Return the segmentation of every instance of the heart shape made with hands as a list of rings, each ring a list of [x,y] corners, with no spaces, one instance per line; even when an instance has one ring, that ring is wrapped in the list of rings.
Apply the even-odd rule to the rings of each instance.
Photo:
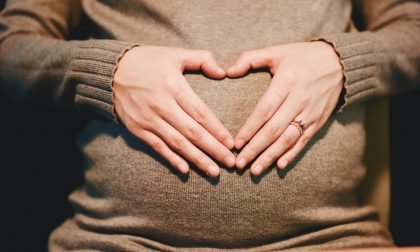
[[[113,81],[115,112],[129,131],[149,145],[174,167],[182,173],[187,173],[189,169],[188,160],[210,176],[215,177],[220,174],[220,169],[212,158],[223,163],[229,168],[236,167],[242,170],[253,161],[250,167],[251,174],[259,175],[276,161],[279,168],[283,169],[295,159],[308,142],[325,123],[335,109],[343,89],[343,70],[338,56],[333,47],[324,41],[313,41],[280,45],[243,52],[229,70],[222,70],[209,51],[153,46],[138,46],[126,52],[119,62]],[[205,81],[199,76],[188,76],[183,73],[200,69],[206,77],[223,80],[217,86],[211,81]],[[225,126],[207,105],[206,101],[218,111],[223,123],[230,123],[230,129],[240,127],[234,139]],[[251,69],[269,69],[269,74],[250,74],[243,78]],[[235,157],[231,150],[234,147],[241,152]],[[248,108],[254,108],[250,116],[246,115]]]

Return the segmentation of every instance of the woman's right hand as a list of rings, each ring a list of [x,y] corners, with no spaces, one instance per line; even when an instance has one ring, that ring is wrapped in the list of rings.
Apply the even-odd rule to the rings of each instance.
[[[201,70],[210,78],[225,78],[225,71],[217,65],[211,53],[207,51],[153,46],[139,46],[131,49],[122,57],[115,72],[113,85],[114,91],[114,104],[116,113],[129,131],[149,145],[174,167],[184,174],[190,170],[188,164],[184,158],[192,162],[200,169],[210,176],[215,177],[219,175],[220,169],[216,163],[202,151],[204,151],[228,167],[233,167],[235,163],[235,157],[229,149],[234,148],[234,141],[232,136],[203,101],[197,96],[182,74],[184,70]]]

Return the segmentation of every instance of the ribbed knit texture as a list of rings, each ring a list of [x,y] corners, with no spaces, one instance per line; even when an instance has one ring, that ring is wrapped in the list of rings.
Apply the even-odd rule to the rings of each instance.
[[[87,126],[79,135],[78,144],[85,158],[84,169],[85,183],[70,195],[69,199],[76,214],[51,233],[48,247],[52,251],[146,251],[153,250],[176,251],[214,251],[218,250],[263,251],[325,249],[388,246],[393,244],[389,231],[379,223],[377,213],[373,207],[362,205],[357,192],[366,172],[363,159],[365,145],[364,102],[374,97],[408,90],[419,83],[420,54],[420,3],[412,1],[372,0],[303,0],[299,1],[277,0],[205,0],[199,1],[181,0],[81,0],[9,1],[0,18],[0,80],[2,89],[16,99],[31,99],[60,106],[77,106],[95,111],[102,117],[93,116]],[[251,177],[248,168],[244,171],[230,170],[223,166],[219,178],[209,179],[193,166],[189,175],[183,175],[176,171],[148,146],[125,129],[123,125],[115,123],[115,114],[112,107],[112,81],[119,59],[134,45],[154,45],[211,50],[222,67],[229,67],[242,51],[287,43],[308,41],[314,38],[321,39],[331,44],[339,56],[344,69],[343,102],[295,161],[284,171],[277,170],[274,163],[261,177]],[[256,71],[240,78],[212,80],[199,73],[184,75],[191,86],[234,136],[238,131],[270,84],[271,75],[264,71]],[[362,19],[355,23],[367,25],[358,28],[362,32],[348,32],[352,10]]]
[[[72,61],[70,67],[70,71],[66,74],[71,78],[77,81],[76,87],[75,104],[81,106],[91,109],[98,112],[104,116],[118,123],[117,117],[115,114],[113,104],[113,91],[112,84],[114,74],[117,68],[117,63],[127,50],[131,49],[136,44],[116,41],[108,41],[104,43],[93,42],[86,45],[81,45],[76,52],[76,56]]]
[[[341,112],[347,107],[356,102],[362,101],[372,97],[378,94],[378,90],[375,89],[379,86],[378,71],[375,62],[373,47],[370,41],[361,36],[355,36],[350,33],[345,33],[336,35],[323,37],[318,39],[319,40],[327,42],[333,46],[338,54],[344,71],[344,99],[343,104],[339,104],[337,112]]]

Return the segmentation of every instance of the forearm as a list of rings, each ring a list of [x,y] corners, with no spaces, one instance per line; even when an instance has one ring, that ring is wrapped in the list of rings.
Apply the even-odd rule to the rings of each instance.
[[[16,99],[30,99],[38,102],[49,103],[68,106],[73,104],[88,107],[114,120],[112,105],[112,79],[118,60],[134,44],[109,40],[67,41],[43,37],[38,35],[22,34],[24,35],[14,35],[2,41],[0,45],[0,81],[9,97]]]
[[[12,98],[17,99],[30,99],[38,102],[51,103],[63,105],[79,105],[86,106],[112,119],[116,120],[112,107],[112,79],[119,59],[125,51],[132,47],[132,43],[109,40],[91,40],[79,41],[71,40],[70,36],[71,30],[78,26],[80,21],[80,1],[65,0],[61,1],[44,0],[46,1],[30,0],[28,1],[9,1],[7,6],[0,16],[0,81],[2,85],[2,91]]]
[[[339,55],[344,71],[345,81],[344,86],[345,90],[344,103],[339,107],[340,111],[352,104],[377,96],[390,95],[406,91],[419,85],[420,79],[419,73],[420,65],[420,50],[417,49],[420,42],[420,3],[416,2],[408,2],[395,4],[391,4],[390,1],[381,1],[388,3],[383,3],[380,9],[366,17],[368,24],[366,28],[360,32],[356,32],[326,35],[319,38],[332,44]],[[369,5],[364,8],[374,8]]]

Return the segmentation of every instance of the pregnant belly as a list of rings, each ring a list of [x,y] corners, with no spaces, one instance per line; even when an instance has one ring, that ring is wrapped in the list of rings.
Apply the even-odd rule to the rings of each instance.
[[[76,220],[82,227],[100,232],[129,234],[179,246],[209,245],[214,246],[251,246],[285,238],[322,226],[348,222],[354,219],[358,201],[354,194],[354,190],[365,172],[361,164],[364,139],[362,123],[363,109],[355,107],[340,115],[331,117],[326,125],[296,161],[285,171],[278,171],[273,164],[267,172],[258,178],[250,176],[249,171],[239,172],[223,168],[219,178],[211,179],[202,176],[193,169],[188,176],[176,172],[145,144],[131,135],[126,129],[107,121],[93,120],[78,140],[86,160],[84,173],[86,182],[83,188],[73,193],[70,199],[76,210]],[[237,79],[211,80],[199,75],[186,75],[187,79],[195,91],[209,106],[233,135],[235,135],[269,85],[272,76],[265,72],[259,72]]]

